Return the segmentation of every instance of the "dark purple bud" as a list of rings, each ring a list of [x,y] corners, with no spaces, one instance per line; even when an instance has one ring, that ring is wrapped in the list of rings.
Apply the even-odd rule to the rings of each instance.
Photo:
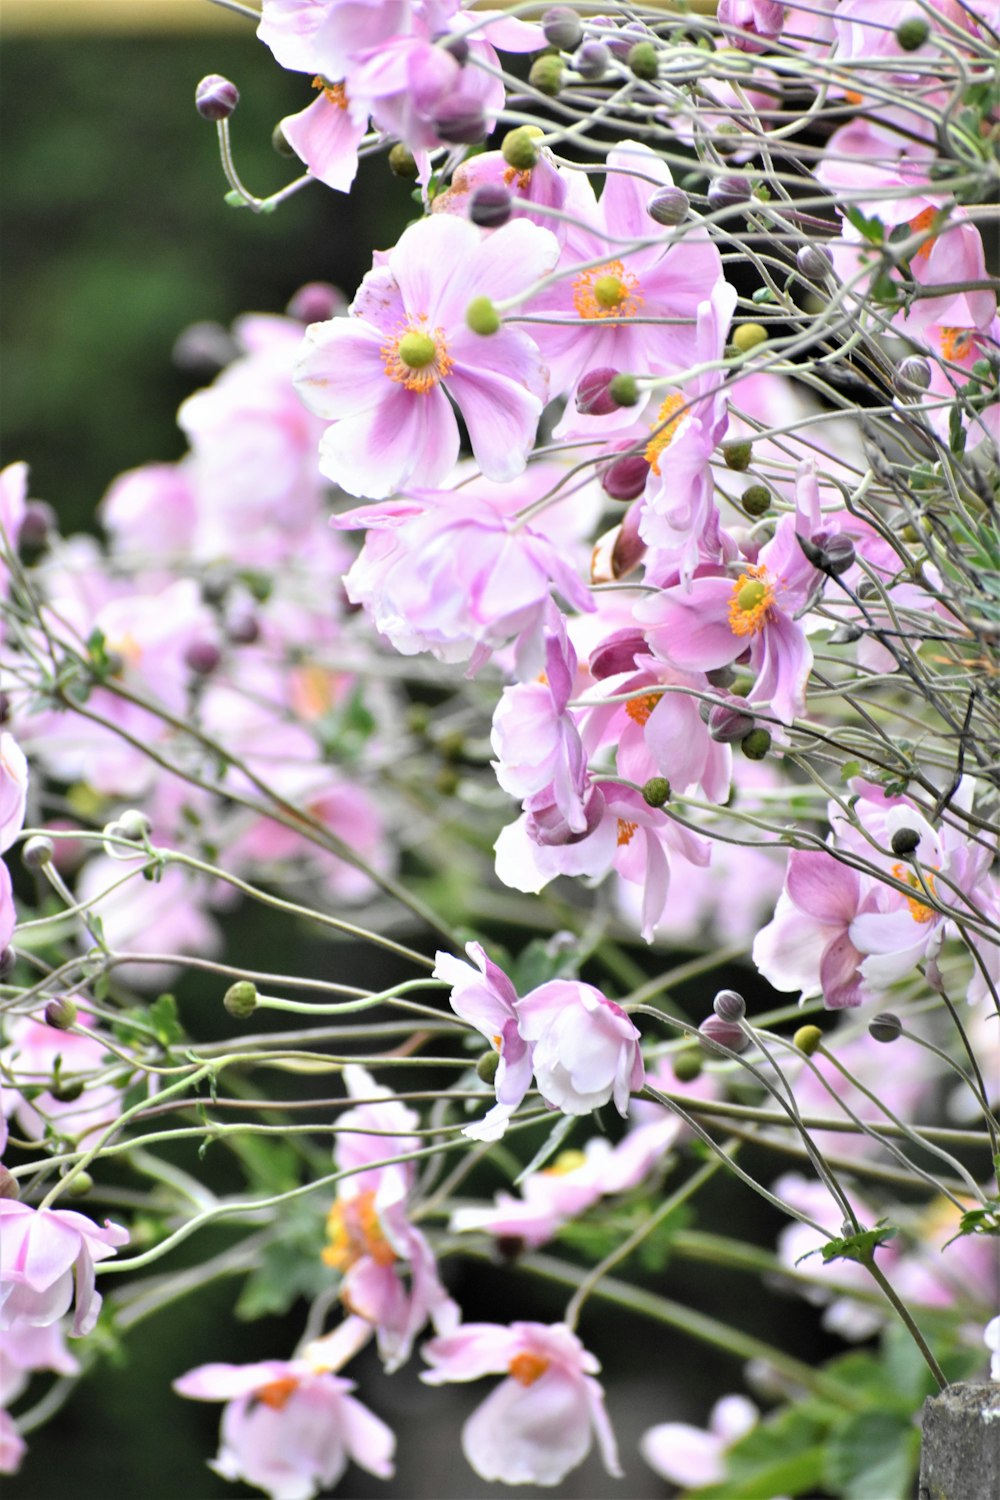
[[[740,205],[748,202],[752,196],[751,185],[745,176],[734,174],[727,174],[714,179],[709,186],[707,193],[709,208],[713,210]]]
[[[260,625],[256,616],[248,610],[239,614],[234,615],[226,622],[226,636],[229,642],[235,645],[251,645],[257,642],[260,636]]]
[[[589,658],[589,667],[592,675],[599,680],[635,669],[637,655],[648,654],[649,648],[645,637],[640,630],[629,627],[625,627],[614,632],[603,640]]]
[[[737,1023],[744,1018],[746,1011],[745,1001],[739,993],[729,989],[724,989],[717,993],[713,1002],[713,1009],[716,1017],[727,1023]]]
[[[513,206],[513,196],[502,184],[481,184],[471,194],[468,206],[468,217],[477,226],[490,229],[500,227],[510,219]]]
[[[625,61],[633,46],[640,41],[649,41],[651,34],[646,26],[637,22],[629,22],[624,25],[614,34],[609,36],[607,44],[612,54],[621,61]]]
[[[434,127],[440,140],[448,144],[477,144],[483,141],[488,133],[485,115],[478,103],[458,97],[444,102],[439,108],[434,118]]]
[[[196,109],[203,118],[215,122],[226,120],[232,115],[239,101],[239,92],[233,83],[220,75],[214,74],[203,77],[196,87],[195,98]]]
[[[305,284],[296,291],[287,306],[287,315],[307,325],[331,320],[339,313],[346,309],[347,301],[342,291],[331,283],[317,281]]]
[[[668,186],[659,189],[651,196],[646,205],[646,212],[656,223],[666,227],[672,227],[680,224],[688,215],[690,204],[688,196],[680,187]]]
[[[6,978],[13,970],[17,961],[16,951],[9,946],[0,950],[0,978]]]
[[[838,576],[848,570],[855,561],[855,548],[852,539],[843,533],[818,532],[808,539],[796,533],[801,548],[808,561],[819,571],[831,576]]]
[[[650,469],[650,465],[642,453],[628,453],[614,460],[601,474],[601,485],[610,498],[624,502],[632,501],[643,494]]]
[[[818,282],[824,280],[829,274],[832,268],[832,256],[827,247],[809,244],[801,247],[796,254],[796,262],[799,272],[810,281]]]
[[[200,676],[207,676],[217,668],[221,660],[221,654],[218,648],[213,642],[206,640],[195,640],[187,648],[184,653],[184,662],[191,671]]]
[[[612,397],[609,384],[619,372],[614,367],[598,367],[586,372],[579,381],[574,399],[577,411],[584,415],[604,416],[620,410],[620,403]]]
[[[749,1039],[737,1024],[725,1020],[714,1014],[705,1019],[699,1026],[700,1035],[710,1043],[717,1043],[734,1052],[743,1051],[749,1044]]]
[[[572,60],[574,68],[585,81],[596,82],[603,78],[610,64],[611,53],[608,47],[596,40],[589,40],[582,43],[575,53]],[[627,55],[627,45],[624,51]]]
[[[917,830],[906,827],[901,827],[892,834],[890,844],[893,853],[901,857],[909,855],[916,851],[920,843],[920,835]]]
[[[11,716],[12,706],[10,696],[5,692],[0,691],[0,724],[7,723]]]
[[[708,733],[714,742],[726,744],[742,742],[754,729],[755,722],[742,705],[714,704],[709,710],[707,721]]]
[[[618,579],[627,575],[642,562],[646,552],[646,545],[639,533],[641,506],[631,505],[618,529],[611,548],[611,569],[613,578]]]
[[[604,816],[605,798],[598,788],[591,787],[584,800],[584,816],[587,824],[582,830],[576,831],[571,829],[562,812],[554,803],[545,804],[535,808],[529,808],[526,823],[526,831],[534,842],[542,846],[559,846],[577,843],[595,830]]]
[[[873,1018],[868,1027],[869,1035],[875,1040],[882,1043],[890,1043],[898,1039],[902,1031],[902,1026],[899,1017],[892,1013],[879,1013]]]
[[[736,678],[736,673],[730,664],[706,672],[706,680],[712,686],[721,690],[725,690],[732,686]]]
[[[75,1002],[67,996],[62,996],[52,1000],[44,1008],[44,1020],[46,1025],[54,1029],[67,1030],[75,1024],[78,1012]]]
[[[583,38],[583,27],[575,10],[568,6],[553,6],[544,12],[541,23],[546,40],[550,45],[564,51],[570,51],[579,46]]]
[[[58,520],[55,510],[44,501],[32,500],[27,503],[18,536],[19,546],[28,549],[39,549],[45,546],[58,527]]]

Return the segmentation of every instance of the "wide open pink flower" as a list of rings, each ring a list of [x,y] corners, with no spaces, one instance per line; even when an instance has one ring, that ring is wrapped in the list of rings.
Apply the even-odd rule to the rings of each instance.
[[[68,1310],[75,1297],[75,1318],[70,1332],[77,1337],[93,1331],[103,1301],[96,1291],[94,1262],[112,1256],[117,1248],[128,1242],[128,1231],[106,1220],[103,1229],[79,1213],[58,1209],[37,1209],[18,1201],[0,1199],[0,1332],[24,1323],[41,1327],[56,1322]]]
[[[473,333],[464,321],[471,300],[484,296],[495,301],[519,293],[554,267],[559,244],[549,232],[525,221],[512,221],[489,235],[455,216],[441,215],[410,225],[389,255],[366,276],[347,317],[311,326],[295,380],[310,409],[332,422],[320,444],[320,469],[350,494],[382,499],[405,485],[434,486],[445,478],[459,456],[459,431],[450,396],[466,423],[474,456],[488,478],[508,481],[524,469],[546,393],[546,373],[538,349],[525,333],[505,325],[488,337]]]
[[[175,1392],[190,1399],[227,1402],[222,1420],[220,1450],[209,1466],[225,1480],[241,1480],[266,1492],[274,1500],[307,1500],[337,1484],[351,1461],[382,1479],[392,1478],[395,1437],[387,1426],[351,1394],[355,1384],[317,1365],[307,1357],[290,1360],[269,1360],[242,1366],[214,1362],[195,1368],[173,1382]]]
[[[421,1351],[433,1368],[421,1377],[430,1385],[473,1380],[493,1373],[507,1376],[467,1421],[462,1432],[462,1450],[473,1469],[484,1479],[509,1484],[555,1485],[584,1460],[596,1435],[606,1471],[614,1477],[621,1477],[616,1445],[605,1409],[602,1386],[593,1378],[601,1366],[564,1324],[547,1325],[523,1322],[506,1327],[492,1324],[467,1324],[448,1337],[432,1340]]]

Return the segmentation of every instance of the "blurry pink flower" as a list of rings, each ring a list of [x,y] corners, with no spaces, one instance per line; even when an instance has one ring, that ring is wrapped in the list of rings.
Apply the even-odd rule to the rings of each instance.
[[[209,896],[215,896],[206,879],[176,865],[166,865],[157,884],[144,880],[136,868],[133,878],[112,890],[129,868],[123,861],[102,854],[88,860],[77,880],[77,900],[94,904],[103,923],[109,943],[121,953],[139,952],[210,957],[219,951],[222,933],[209,912]],[[176,970],[172,964],[144,964],[125,965],[116,972],[128,983],[142,988],[158,988],[169,982]]]
[[[508,1121],[523,1099],[532,1079],[531,1050],[519,1031],[516,992],[508,976],[490,959],[479,943],[469,942],[466,951],[476,967],[443,952],[437,952],[434,976],[453,986],[450,1002],[456,1014],[474,1026],[500,1054],[495,1078],[496,1104],[481,1122],[464,1128],[463,1134],[479,1140],[500,1139]]]
[[[227,1402],[222,1418],[220,1450],[209,1466],[225,1480],[242,1481],[266,1492],[274,1500],[307,1500],[337,1484],[351,1461],[382,1479],[392,1478],[395,1440],[390,1428],[351,1395],[355,1384],[303,1359],[273,1360],[242,1366],[214,1362],[195,1368],[172,1383],[175,1391],[184,1398]]]
[[[0,852],[7,850],[23,827],[29,775],[26,758],[13,736],[6,732],[0,732]]]
[[[831,852],[792,850],[789,855],[785,887],[778,901],[772,921],[760,930],[753,944],[753,960],[761,974],[779,991],[800,990],[804,999],[821,992],[827,1009],[858,1006],[871,996],[862,979],[862,955],[852,940],[853,923],[859,912],[872,906],[871,883]]]
[[[512,479],[524,469],[546,393],[546,374],[539,351],[526,334],[506,325],[487,338],[471,331],[465,320],[470,301],[483,295],[495,301],[518,293],[552,269],[558,256],[558,242],[547,230],[516,220],[485,236],[471,223],[445,214],[411,224],[388,255],[365,278],[347,317],[311,326],[295,380],[304,400],[318,415],[332,422],[320,444],[320,470],[351,494],[381,499],[406,485],[433,486],[445,478],[459,455],[458,425],[448,397],[452,397],[466,423],[474,456],[488,478]]]
[[[36,1209],[18,1201],[0,1199],[0,1330],[6,1331],[20,1324],[43,1326],[58,1321],[75,1300],[75,1316],[71,1331],[74,1337],[89,1333],[96,1324],[102,1301],[95,1289],[94,1261],[106,1259],[129,1240],[128,1231],[106,1220],[103,1229],[79,1213],[56,1209]]]
[[[27,1452],[27,1445],[19,1432],[15,1422],[7,1412],[0,1407],[0,1474],[17,1474]]]
[[[567,1114],[585,1114],[613,1100],[620,1115],[627,1115],[630,1095],[642,1089],[645,1075],[640,1046],[640,1034],[623,1009],[592,986],[575,981],[554,979],[538,986],[516,1003],[519,1033],[531,1045],[534,1076],[545,1102]]]
[[[419,7],[411,0],[263,0],[261,19],[257,33],[282,67],[295,71],[320,72],[333,79],[342,78],[359,54],[371,48],[378,48],[392,37],[412,32]],[[438,6],[445,14],[457,8],[458,0]]]
[[[0,954],[10,945],[17,922],[17,916],[14,904],[11,877],[5,863],[0,859]]]
[[[717,18],[730,44],[746,52],[761,52],[767,50],[767,43],[780,36],[784,20],[785,7],[781,0],[719,0]]]
[[[113,1122],[122,1110],[122,1090],[106,1083],[88,1083],[86,1075],[100,1071],[109,1057],[100,1040],[54,1028],[28,1016],[12,1017],[6,1027],[8,1044],[0,1050],[0,1063],[8,1086],[3,1095],[3,1112],[15,1116],[22,1133],[35,1141],[43,1139],[50,1124],[58,1133],[83,1140]],[[78,1098],[59,1098],[51,1092],[57,1060],[61,1092],[79,1082],[84,1091]],[[92,1026],[91,1018],[83,1011],[76,1018],[85,1025]]]
[[[28,466],[23,461],[9,465],[0,471],[0,546],[16,551],[20,531],[25,515],[28,485]],[[1,569],[0,575],[6,582],[6,569]]]
[[[597,1361],[564,1324],[547,1325],[524,1322],[505,1327],[492,1324],[468,1324],[450,1336],[431,1341],[421,1351],[433,1368],[421,1377],[429,1384],[474,1380],[491,1373],[507,1376],[464,1425],[461,1442],[466,1459],[481,1478],[508,1484],[556,1485],[587,1456],[596,1435],[607,1473],[621,1478],[615,1441],[604,1407],[603,1389],[593,1377],[600,1369]]]
[[[990,1352],[990,1375],[992,1380],[1000,1380],[1000,1315],[996,1315],[987,1325],[983,1337],[987,1348]]]
[[[123,473],[114,480],[100,502],[99,511],[101,521],[111,540],[111,548],[117,555],[130,554],[163,564],[170,558],[181,556],[192,547],[197,517],[197,502],[190,465],[153,463]]]
[[[6,1330],[0,1343],[0,1474],[17,1473],[27,1449],[16,1423],[3,1408],[19,1398],[28,1385],[30,1374],[38,1370],[50,1370],[62,1375],[71,1375],[80,1371],[79,1363],[66,1347],[61,1328],[55,1324],[37,1327],[22,1323]]]
[[[646,1431],[640,1441],[640,1453],[649,1466],[662,1477],[686,1490],[721,1484],[726,1478],[726,1451],[750,1431],[759,1420],[759,1410],[749,1399],[740,1395],[722,1397],[712,1408],[706,1431],[685,1423],[663,1422]]]

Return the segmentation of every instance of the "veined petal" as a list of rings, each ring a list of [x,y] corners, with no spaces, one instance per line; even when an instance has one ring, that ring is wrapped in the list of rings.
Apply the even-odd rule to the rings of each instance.
[[[324,419],[335,419],[357,415],[377,405],[391,393],[392,382],[387,377],[381,352],[384,336],[375,326],[355,318],[341,318],[313,325],[306,330],[305,344],[294,374],[294,384],[306,405]]]
[[[325,433],[320,444],[320,470],[350,494],[381,500],[411,481],[416,485],[436,485],[448,474],[459,456],[459,434],[454,414],[443,391],[437,387],[425,393],[413,393],[397,385],[377,406],[334,423]]]

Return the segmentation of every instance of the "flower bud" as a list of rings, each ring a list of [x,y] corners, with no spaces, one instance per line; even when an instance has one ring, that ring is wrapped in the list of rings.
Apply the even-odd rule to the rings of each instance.
[[[733,471],[742,472],[748,469],[752,458],[752,444],[750,440],[740,439],[723,443],[720,451],[726,466]]]
[[[735,705],[717,704],[710,707],[707,718],[707,727],[709,735],[715,742],[725,744],[742,742],[754,731],[755,723],[753,717]]]
[[[6,1167],[0,1162],[0,1200],[16,1201],[21,1196],[17,1181]]]
[[[930,364],[923,356],[911,355],[902,360],[896,370],[893,383],[897,391],[904,396],[926,390],[930,385],[932,374]]]
[[[729,989],[725,989],[718,992],[713,1001],[713,1009],[716,1016],[723,1021],[730,1023],[737,1023],[745,1017],[746,1007],[743,997],[737,992]]]
[[[466,37],[443,31],[436,34],[432,39],[436,43],[453,57],[460,67],[464,67],[468,59],[470,50],[468,41]]]
[[[892,1013],[884,1012],[876,1015],[869,1024],[868,1031],[873,1040],[882,1043],[888,1044],[898,1039],[902,1032],[902,1025],[898,1016]]]
[[[855,623],[849,622],[841,625],[828,637],[827,644],[831,645],[852,644],[861,638],[864,633],[863,628]]]
[[[53,1098],[61,1103],[73,1103],[82,1097],[84,1090],[83,1080],[75,1079],[61,1081],[57,1078],[52,1083],[49,1090]]]
[[[481,184],[471,194],[468,205],[468,217],[476,226],[490,229],[500,227],[510,219],[513,205],[512,194],[501,184]]]
[[[21,856],[25,867],[34,870],[41,869],[52,861],[54,854],[54,845],[52,840],[44,836],[36,836],[27,839],[23,847]]]
[[[766,514],[770,507],[771,501],[771,495],[769,489],[764,485],[757,484],[747,487],[741,497],[741,503],[745,512],[754,518],[758,518]]]
[[[54,508],[43,501],[29,500],[26,505],[18,536],[19,547],[23,550],[41,550],[58,530],[58,519]]]
[[[494,1082],[499,1065],[500,1057],[498,1052],[491,1050],[482,1054],[478,1059],[476,1065],[476,1074],[483,1083],[490,1084]]]
[[[538,162],[538,151],[535,143],[542,133],[538,127],[530,126],[521,126],[508,132],[501,143],[501,153],[505,162],[517,171],[530,171]]]
[[[58,1030],[68,1030],[75,1024],[78,1012],[75,1002],[67,996],[60,996],[49,1002],[44,1008],[44,1021],[46,1025]]]
[[[213,74],[202,78],[195,90],[195,103],[198,113],[205,119],[215,122],[226,120],[232,115],[239,101],[239,92],[232,82],[218,74]]]
[[[620,403],[614,399],[611,390],[611,382],[621,373],[611,367],[598,367],[586,372],[579,380],[574,399],[577,411],[584,415],[602,416],[611,414],[620,409]]]
[[[895,39],[902,50],[908,52],[914,51],[921,47],[928,39],[930,32],[929,24],[923,16],[913,15],[905,18],[897,25],[895,32]]]
[[[466,310],[466,323],[470,330],[478,335],[486,337],[496,333],[501,325],[500,317],[492,301],[486,295],[472,299]]]
[[[185,665],[194,673],[199,676],[208,676],[217,668],[221,661],[221,653],[218,648],[213,642],[206,640],[195,640],[186,649],[184,655]]]
[[[658,56],[655,44],[650,41],[644,40],[636,43],[630,48],[625,62],[635,77],[643,81],[655,81],[658,75]]]
[[[634,453],[630,454],[626,453],[612,462],[601,474],[601,485],[610,498],[624,502],[634,500],[643,493],[650,470],[650,466],[644,455]]]
[[[890,845],[892,852],[898,856],[907,856],[916,851],[920,842],[920,835],[915,829],[903,827],[896,830],[891,836]]]
[[[419,167],[413,155],[407,147],[398,141],[388,152],[388,165],[393,174],[405,180],[416,180],[419,174]]]
[[[726,664],[721,667],[709,669],[705,674],[707,682],[712,686],[724,691],[730,688],[736,679],[736,673],[731,665]]]
[[[699,1077],[702,1071],[702,1059],[696,1046],[686,1046],[672,1055],[672,1068],[675,1078],[681,1083],[692,1082]]]
[[[808,1056],[812,1056],[822,1044],[823,1034],[821,1030],[814,1025],[806,1025],[798,1029],[794,1034],[792,1040],[793,1046]]]
[[[645,802],[652,808],[661,808],[669,801],[671,794],[670,782],[665,777],[652,777],[642,786],[642,795]]]
[[[647,653],[649,648],[643,633],[635,627],[625,627],[615,631],[605,638],[589,657],[589,668],[592,676],[599,680],[634,669],[637,655]]]
[[[742,1052],[749,1044],[749,1039],[738,1024],[724,1020],[714,1014],[702,1021],[699,1027],[700,1034],[711,1043],[716,1043],[735,1052]]]
[[[571,51],[579,46],[584,37],[583,27],[575,10],[569,6],[562,5],[552,7],[544,12],[541,19],[542,30],[549,45],[564,51]]]
[[[750,183],[745,176],[736,174],[727,174],[715,178],[709,185],[707,192],[708,205],[712,211],[747,203],[752,195]]]
[[[121,836],[129,840],[140,842],[146,838],[150,832],[152,827],[151,821],[145,813],[137,809],[127,809],[118,820]]]
[[[240,1020],[248,1019],[258,1006],[258,993],[256,985],[252,981],[242,980],[234,983],[227,990],[223,998],[224,1007],[233,1018]]]
[[[603,78],[610,64],[612,54],[604,43],[594,40],[590,40],[582,43],[573,56],[573,67],[586,82],[596,82]]]
[[[627,373],[619,373],[614,376],[609,383],[609,395],[622,407],[630,407],[636,405],[639,399],[639,392],[635,377]]]
[[[276,154],[288,159],[293,159],[297,157],[297,153],[288,140],[283,128],[283,124],[279,121],[271,131],[271,146]]]
[[[17,956],[16,951],[9,946],[0,950],[0,979],[5,978],[13,971],[17,961]]]
[[[795,533],[801,549],[809,562],[819,571],[834,577],[846,572],[854,563],[856,554],[854,544],[850,537],[842,533],[819,532],[810,538]]]
[[[529,70],[528,81],[531,86],[547,97],[556,97],[562,89],[564,77],[564,67],[560,58],[555,54],[547,53],[535,58]]]
[[[323,282],[310,282],[299,288],[290,301],[286,310],[288,316],[307,325],[331,320],[337,313],[346,310],[346,299],[340,289],[331,283]]]
[[[796,255],[796,262],[799,272],[810,281],[817,282],[824,280],[830,273],[832,268],[832,258],[828,249],[824,246],[808,244],[801,246]]]
[[[761,324],[751,322],[741,324],[733,331],[732,342],[735,348],[741,353],[748,353],[768,340],[767,330]]]
[[[260,623],[255,615],[249,611],[244,611],[231,617],[226,624],[226,638],[232,645],[253,645],[259,640],[261,631]]]
[[[434,118],[434,128],[439,139],[446,144],[478,144],[485,140],[488,131],[485,115],[478,103],[459,98],[443,102]]]
[[[646,212],[653,221],[665,227],[673,227],[683,222],[689,212],[690,204],[688,196],[680,187],[668,186],[659,189],[651,196],[646,205]]]
[[[741,742],[741,750],[744,756],[753,761],[763,761],[771,747],[772,739],[770,733],[762,727],[755,727]]]

